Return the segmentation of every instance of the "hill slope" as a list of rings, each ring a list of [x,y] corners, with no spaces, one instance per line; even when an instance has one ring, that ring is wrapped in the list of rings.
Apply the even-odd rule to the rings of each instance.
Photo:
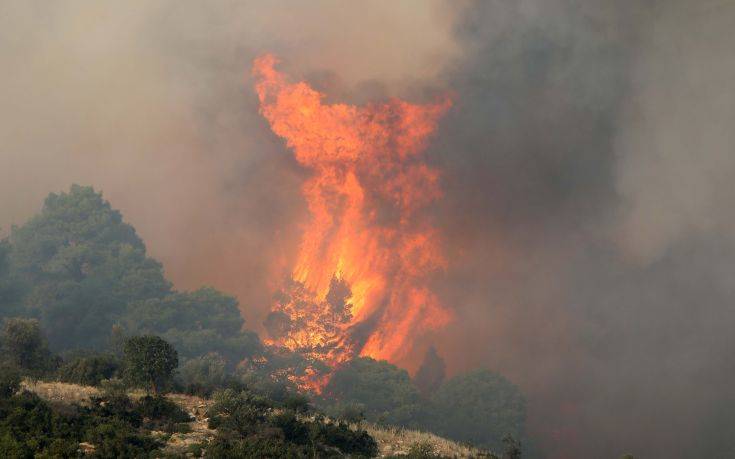
[[[419,449],[432,452],[435,456],[457,458],[488,457],[489,453],[445,439],[430,433],[399,428],[384,427],[364,422],[352,427],[365,429],[378,443],[379,457],[400,456]],[[165,452],[175,454],[190,455],[195,445],[211,440],[215,437],[216,431],[208,427],[207,409],[212,405],[212,400],[181,394],[169,394],[167,397],[191,415],[193,420],[189,424],[190,428],[188,432],[169,434],[162,432],[153,432],[153,436],[158,436],[166,442]],[[94,387],[56,382],[27,381],[23,382],[23,388],[36,394],[53,405],[85,404],[89,402],[91,397],[100,396],[100,390]],[[142,396],[143,392],[133,392],[128,394],[133,398]],[[82,445],[87,448],[93,448],[93,445]]]

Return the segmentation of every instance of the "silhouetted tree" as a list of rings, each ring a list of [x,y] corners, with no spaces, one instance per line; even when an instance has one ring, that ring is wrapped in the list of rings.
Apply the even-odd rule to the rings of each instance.
[[[439,433],[456,440],[464,441],[498,451],[504,448],[503,438],[509,434],[516,438],[522,438],[525,420],[525,400],[520,390],[501,375],[485,370],[476,370],[469,373],[457,376],[445,382],[435,394],[433,398],[435,421],[431,427]]]
[[[510,434],[506,434],[502,440],[505,446],[504,454],[503,455],[503,459],[521,459],[521,445],[520,441],[516,439]]]
[[[429,346],[422,363],[417,372],[414,378],[414,382],[419,390],[424,396],[428,396],[435,392],[441,385],[444,381],[445,375],[445,364],[443,360],[438,354],[434,346]]]
[[[364,414],[368,420],[400,425],[413,426],[423,406],[418,391],[413,384],[407,372],[385,361],[377,361],[371,358],[361,357],[349,362],[335,372],[322,393],[330,399],[339,401],[340,405],[335,408],[341,408],[347,404],[358,405],[364,407]]]

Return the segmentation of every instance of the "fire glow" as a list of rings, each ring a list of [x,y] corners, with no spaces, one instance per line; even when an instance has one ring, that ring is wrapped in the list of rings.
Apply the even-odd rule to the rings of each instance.
[[[269,54],[255,60],[253,70],[262,113],[275,134],[283,138],[299,163],[311,172],[302,190],[311,217],[304,228],[298,255],[289,280],[277,296],[266,324],[273,344],[299,351],[334,367],[358,354],[395,362],[406,356],[414,339],[423,332],[445,325],[452,317],[428,286],[430,277],[447,267],[437,232],[426,215],[427,208],[441,197],[438,172],[425,163],[422,153],[439,119],[452,104],[448,96],[432,104],[416,105],[397,99],[361,106],[323,103],[324,95],[303,82],[292,83],[275,68],[278,60]]]

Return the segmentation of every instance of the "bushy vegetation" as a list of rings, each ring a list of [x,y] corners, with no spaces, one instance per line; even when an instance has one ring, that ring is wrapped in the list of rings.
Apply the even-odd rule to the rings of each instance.
[[[525,418],[525,401],[518,388],[500,375],[484,370],[476,370],[467,374],[456,376],[440,387],[432,400],[436,416],[430,427],[436,432],[457,440],[488,447],[498,451],[502,450],[505,444],[503,440],[508,434],[517,439],[522,437]]]
[[[5,319],[0,336],[0,360],[19,369],[25,376],[40,377],[52,373],[58,365],[58,358],[53,355],[49,349],[45,336],[41,329],[37,320],[18,318]]]
[[[23,392],[10,398],[0,400],[0,457],[16,458],[51,457],[79,457],[79,443],[86,442],[93,445],[95,456],[105,458],[119,457],[124,458],[144,457],[161,447],[161,443],[140,429],[140,419],[135,413],[136,405],[132,402],[122,403],[103,399],[95,400],[93,406],[84,408],[78,407],[71,412],[64,413],[54,409],[36,395],[28,392]]]
[[[369,358],[358,358],[336,371],[323,393],[320,403],[328,413],[339,418],[354,421],[363,416],[370,421],[432,431],[449,438],[500,451],[507,447],[503,439],[509,434],[514,438],[524,438],[525,401],[519,389],[500,375],[486,370],[477,370],[467,374],[457,376],[443,383],[428,397],[422,396],[406,372],[386,362],[379,362]]]
[[[81,355],[70,358],[63,362],[57,371],[57,377],[60,381],[64,382],[90,386],[98,386],[102,381],[115,377],[119,374],[121,367],[121,360],[114,355],[110,354],[88,354],[86,355]]]
[[[207,457],[220,458],[262,457],[267,458],[291,457],[295,458],[318,457],[340,457],[347,455],[354,457],[371,457],[376,455],[378,451],[376,442],[363,429],[351,430],[347,424],[327,422],[323,417],[309,412],[302,404],[297,411],[284,404],[276,404],[271,400],[247,391],[224,390],[215,394],[215,403],[209,411],[210,427],[218,430],[217,436],[207,448]]]
[[[396,425],[413,426],[421,416],[422,406],[422,400],[418,391],[407,372],[384,361],[379,361],[365,357],[352,360],[335,372],[323,392],[324,398],[328,401],[336,401],[362,407],[367,420]]]
[[[6,363],[7,364],[0,364],[0,398],[9,398],[19,390],[22,379],[21,372],[16,367]]]

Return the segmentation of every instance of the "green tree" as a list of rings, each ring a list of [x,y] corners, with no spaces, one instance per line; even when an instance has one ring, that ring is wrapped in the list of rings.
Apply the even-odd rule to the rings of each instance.
[[[26,374],[38,377],[53,369],[55,365],[55,360],[48,347],[47,340],[42,332],[38,321],[34,319],[12,318],[4,321],[0,343],[0,349],[4,360],[20,369]]]
[[[262,347],[256,333],[241,330],[244,324],[236,299],[209,287],[205,287],[192,292],[173,293],[164,297],[147,299],[132,304],[121,321],[123,327],[131,333],[144,334],[155,334],[161,336],[174,345],[183,358],[192,358],[215,352],[224,358],[230,369],[243,359],[262,352]]]
[[[19,281],[11,273],[9,256],[11,247],[7,240],[0,240],[0,320],[4,317],[17,316],[22,315],[23,311],[21,300],[22,298],[23,290]]]
[[[171,292],[171,286],[164,278],[161,264],[146,256],[145,246],[132,227],[123,221],[120,213],[112,208],[93,188],[73,185],[68,193],[50,194],[46,199],[41,212],[21,227],[13,229],[10,236],[12,265],[15,273],[24,281],[33,287],[25,299],[30,314],[37,316],[48,331],[52,347],[59,350],[82,347],[99,348],[107,344],[112,325],[125,311],[129,303],[146,299],[162,297]]]
[[[525,400],[520,390],[501,375],[485,370],[476,370],[469,373],[457,376],[449,380],[436,392],[433,401],[435,411],[433,429],[446,436],[456,440],[467,442],[497,451],[505,449],[503,440],[508,434],[517,439],[523,437],[525,418]]]
[[[124,347],[124,375],[126,382],[134,386],[143,387],[151,390],[154,394],[158,394],[170,385],[173,378],[174,371],[178,366],[178,356],[174,347],[158,336],[145,335],[132,337],[127,340]]]
[[[0,399],[8,398],[15,394],[20,387],[21,381],[22,379],[20,371],[15,366],[7,364],[0,364]]]
[[[412,382],[407,372],[385,361],[379,361],[366,357],[360,357],[349,362],[335,372],[323,392],[327,398],[336,402],[342,407],[348,404],[356,404],[364,408],[365,417],[369,420],[398,425],[411,426],[415,425],[421,414],[421,398],[418,391]]]

